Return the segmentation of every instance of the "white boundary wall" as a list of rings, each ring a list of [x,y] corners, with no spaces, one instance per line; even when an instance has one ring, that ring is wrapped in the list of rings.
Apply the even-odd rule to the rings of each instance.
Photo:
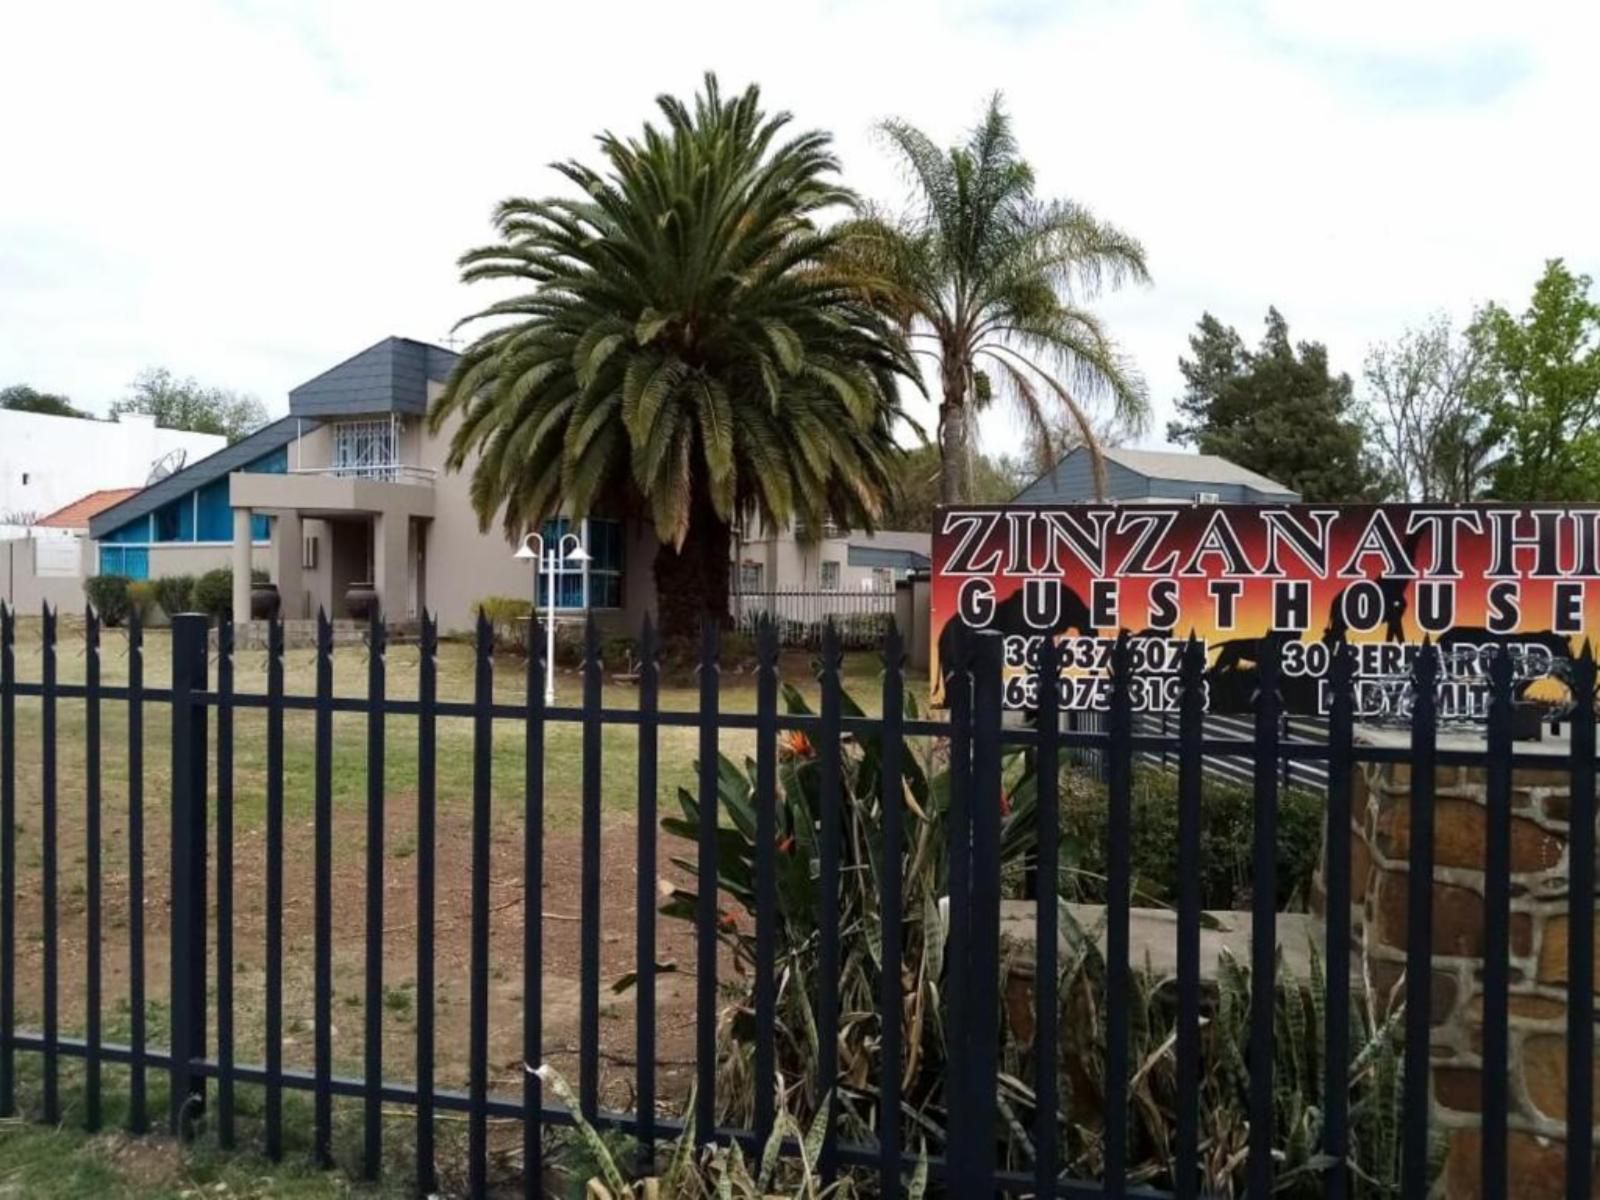
[[[15,512],[30,512],[41,518],[97,490],[145,486],[153,466],[173,450],[183,450],[190,465],[226,446],[222,436],[158,428],[152,418],[127,414],[117,421],[100,421],[0,410],[0,518]]]

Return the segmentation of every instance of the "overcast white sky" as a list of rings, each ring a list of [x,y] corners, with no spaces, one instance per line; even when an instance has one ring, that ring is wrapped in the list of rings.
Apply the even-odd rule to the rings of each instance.
[[[1487,298],[1521,308],[1547,256],[1600,276],[1600,165],[1594,152],[1600,97],[1600,4],[1391,0],[1217,3],[1003,0],[996,3],[608,3],[280,4],[254,0],[95,4],[0,2],[0,385],[23,381],[103,412],[140,368],[156,365],[256,394],[281,413],[288,389],[388,333],[439,341],[478,299],[456,281],[455,256],[485,238],[496,199],[555,189],[550,160],[591,155],[594,132],[636,130],[661,91],[689,94],[709,67],[731,88],[759,81],[769,105],[836,134],[850,184],[886,202],[905,194],[871,127],[885,115],[906,116],[945,144],[959,139],[991,90],[1003,89],[1043,193],[1078,198],[1145,240],[1155,285],[1105,300],[1100,309],[1149,381],[1157,412],[1146,444],[1161,445],[1188,333],[1208,308],[1255,340],[1267,305],[1279,305],[1296,335],[1327,341],[1336,366],[1357,373],[1366,347],[1441,308],[1461,318]],[[1018,434],[1002,416],[985,427],[989,449],[1014,449]]]

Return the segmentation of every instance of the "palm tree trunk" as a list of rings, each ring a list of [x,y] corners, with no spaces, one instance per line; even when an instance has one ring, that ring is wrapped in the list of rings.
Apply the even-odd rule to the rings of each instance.
[[[967,480],[969,459],[966,414],[960,389],[953,392],[947,382],[944,401],[940,407],[939,432],[941,447],[940,488],[940,502],[947,505],[960,503],[967,499],[968,491]]]
[[[702,624],[708,617],[725,628],[730,622],[729,593],[731,566],[732,528],[719,517],[703,487],[696,485],[691,502],[689,531],[681,550],[665,542],[659,547],[653,566],[659,627],[663,640],[693,641],[699,637]]]

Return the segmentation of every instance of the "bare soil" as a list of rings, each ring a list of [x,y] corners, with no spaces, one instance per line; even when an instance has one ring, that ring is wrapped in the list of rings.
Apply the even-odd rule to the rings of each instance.
[[[633,990],[613,992],[612,983],[637,968],[637,827],[629,816],[604,826],[601,859],[600,956],[600,1088],[603,1107],[629,1109],[635,1100],[635,1002]],[[467,1086],[471,899],[471,814],[455,809],[437,815],[435,948],[436,1082],[441,1089]],[[417,1007],[416,814],[412,797],[393,797],[385,813],[383,1019],[384,1075],[393,1082],[414,1079]],[[519,1095],[523,1068],[523,830],[519,813],[495,819],[491,840],[489,995],[491,1092]],[[546,830],[543,889],[543,1056],[577,1088],[581,943],[588,923],[580,910],[581,842],[577,830]],[[333,975],[331,1023],[336,1073],[360,1075],[364,1051],[366,920],[366,813],[358,808],[336,809],[333,824]],[[299,820],[285,828],[283,1057],[286,1067],[313,1067],[313,826]],[[254,829],[234,839],[234,994],[237,1062],[263,1061],[265,954],[265,837]],[[657,1087],[663,1101],[682,1100],[693,1077],[695,936],[687,923],[658,916],[655,960],[677,968],[657,977]],[[58,869],[58,1018],[63,1035],[83,1034],[87,953],[82,822],[62,822]],[[106,1040],[127,1041],[129,902],[125,820],[105,813],[101,963]],[[146,824],[144,919],[147,1003],[165,1004],[169,989],[169,829],[161,822]],[[42,873],[36,859],[19,854],[17,973],[19,1026],[38,1028],[42,1001]],[[216,924],[214,848],[209,883],[213,890],[209,940],[211,1053],[215,1053]],[[659,878],[688,883],[669,859],[693,848],[658,833]],[[147,1034],[153,1047],[170,1040],[162,1009]]]

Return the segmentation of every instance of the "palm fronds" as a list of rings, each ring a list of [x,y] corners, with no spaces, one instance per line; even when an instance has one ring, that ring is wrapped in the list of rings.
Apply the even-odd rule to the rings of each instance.
[[[1137,240],[1072,201],[1037,199],[1033,173],[1021,155],[1008,116],[996,95],[963,145],[944,152],[923,132],[901,120],[885,121],[879,130],[904,167],[916,199],[916,212],[902,221],[871,211],[849,227],[842,247],[861,273],[873,279],[889,310],[940,364],[940,443],[944,450],[942,496],[949,503],[969,493],[973,416],[997,395],[1010,400],[1045,457],[1051,456],[1055,424],[1051,410],[1067,413],[1093,458],[1098,486],[1105,491],[1101,446],[1087,410],[1093,401],[1108,400],[1120,425],[1138,434],[1148,417],[1148,398],[1142,379],[1083,304],[1107,289],[1149,281],[1144,252]]]

